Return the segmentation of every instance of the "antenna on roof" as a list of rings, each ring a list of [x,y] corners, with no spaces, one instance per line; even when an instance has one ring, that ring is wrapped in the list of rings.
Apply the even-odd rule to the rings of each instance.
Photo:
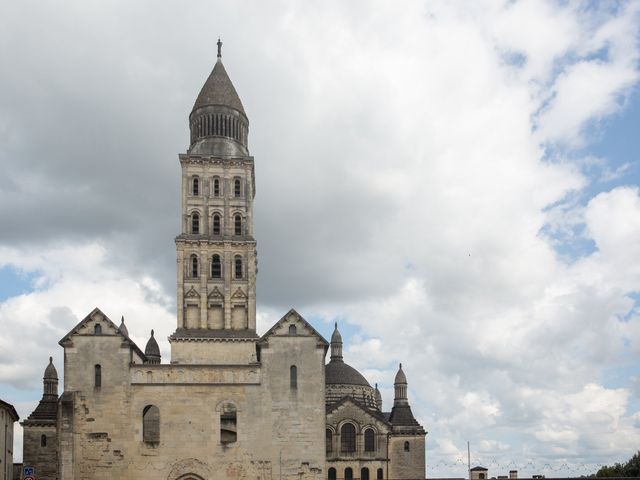
[[[219,58],[220,59],[222,55],[221,54],[221,49],[223,44],[221,41],[220,37],[219,36],[217,43],[218,50],[217,53],[217,58]]]

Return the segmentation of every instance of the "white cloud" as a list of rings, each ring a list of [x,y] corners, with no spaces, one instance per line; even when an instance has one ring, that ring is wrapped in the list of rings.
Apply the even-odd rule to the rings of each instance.
[[[620,438],[637,439],[638,414],[630,411],[633,380],[619,388],[607,387],[607,370],[626,365],[623,353],[640,345],[637,308],[631,294],[640,290],[640,211],[637,187],[619,187],[584,202],[585,187],[612,174],[624,183],[624,171],[607,170],[607,159],[600,159],[596,174],[578,154],[548,160],[545,144],[570,149],[589,144],[591,126],[622,109],[638,78],[638,1],[622,2],[620,9],[597,8],[580,1],[408,1],[400,8],[385,1],[325,2],[322,7],[283,0],[272,3],[198,2],[185,6],[118,3],[97,7],[78,2],[28,12],[37,38],[20,35],[25,1],[11,6],[0,21],[0,63],[12,65],[16,75],[3,77],[0,92],[0,221],[0,264],[37,274],[34,291],[0,304],[0,325],[11,332],[0,339],[0,352],[8,352],[0,367],[0,381],[37,393],[42,369],[61,335],[97,305],[115,321],[124,313],[130,333],[142,348],[152,327],[161,340],[173,330],[174,261],[172,235],[177,234],[179,169],[174,154],[185,149],[188,111],[214,57],[215,36],[221,32],[225,44],[223,58],[251,119],[250,147],[256,158],[256,235],[259,243],[258,328],[262,333],[292,305],[306,318],[344,319],[361,331],[345,346],[346,359],[379,385],[388,407],[398,361],[404,362],[413,409],[429,431],[430,473],[463,475],[466,439],[478,446],[479,461],[495,458],[500,467],[514,462],[535,474],[534,466],[571,464],[588,474],[592,465],[632,454]],[[596,248],[568,261],[554,250],[564,239],[592,241]],[[19,336],[38,357],[22,360],[16,345]],[[168,35],[180,24],[190,35]],[[203,20],[218,29],[215,33],[201,28]]]
[[[0,304],[0,325],[4,333],[0,339],[3,361],[0,365],[0,381],[19,387],[36,391],[41,390],[40,380],[49,355],[53,356],[61,377],[63,373],[62,352],[57,343],[67,332],[96,307],[101,308],[118,326],[123,315],[131,338],[144,350],[151,328],[156,329],[158,339],[166,338],[175,328],[174,316],[170,311],[172,302],[154,280],[146,277],[136,278],[110,264],[104,248],[95,244],[90,244],[35,251],[5,248],[0,251],[0,265],[35,274],[33,291],[11,298]],[[163,356],[167,360],[169,355],[167,342],[159,341]],[[38,352],[25,358],[23,351]]]

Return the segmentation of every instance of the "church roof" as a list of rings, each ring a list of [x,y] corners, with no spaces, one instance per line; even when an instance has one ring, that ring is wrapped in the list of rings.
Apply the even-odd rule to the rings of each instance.
[[[405,374],[403,370],[402,369],[402,364],[400,363],[398,372],[397,373],[395,377],[394,384],[407,384],[407,379]]]
[[[121,323],[119,327],[119,331],[126,337],[129,337],[128,330],[124,322],[124,316],[122,316],[121,321]]]
[[[27,419],[22,422],[24,424],[28,425],[28,424],[53,423],[57,421],[57,408],[58,406],[57,397],[51,398],[43,398],[40,401],[35,410],[31,413]]]
[[[50,361],[46,368],[44,374],[44,379],[53,379],[58,380],[58,376],[57,371],[54,365],[53,364],[52,357],[48,357]]]
[[[242,103],[232,83],[220,58],[218,58],[217,62],[202,88],[196,100],[192,112],[204,106],[221,105],[236,109],[246,116]]]
[[[391,412],[389,416],[389,422],[394,426],[409,427],[413,427],[417,429],[422,429],[422,427],[414,417],[410,407],[407,403],[407,405],[394,405]]]
[[[342,343],[342,338],[340,333],[338,329],[337,322],[335,323],[335,327],[331,337],[331,343]]]
[[[131,346],[141,359],[145,360],[145,355],[135,342],[121,332],[118,326],[112,321],[97,307],[75,326],[58,342],[60,346],[65,347],[65,343],[69,342],[74,335],[86,334],[85,328],[85,324],[91,321],[98,313],[102,318],[101,320],[111,329],[112,334],[116,334],[122,337],[125,343],[127,343]]]
[[[325,365],[325,382],[327,385],[332,384],[337,384],[360,385],[370,387],[370,385],[363,375],[361,374],[354,368],[342,361],[338,360],[333,360]]]
[[[170,337],[171,340],[186,339],[236,339],[240,340],[245,339],[257,339],[258,335],[252,330],[247,329],[241,330],[219,329],[212,329],[192,328],[188,329],[184,328],[178,328]]]
[[[270,336],[275,335],[277,331],[281,328],[283,324],[298,323],[309,334],[316,337],[320,344],[321,344],[326,348],[328,348],[329,344],[325,338],[308,322],[294,309],[292,308],[260,338],[260,342],[266,342]],[[301,335],[304,331],[298,331],[295,335]]]
[[[160,358],[160,351],[159,346],[157,342],[154,337],[154,330],[151,330],[151,335],[146,345],[145,350],[145,356],[150,357],[156,357]]]

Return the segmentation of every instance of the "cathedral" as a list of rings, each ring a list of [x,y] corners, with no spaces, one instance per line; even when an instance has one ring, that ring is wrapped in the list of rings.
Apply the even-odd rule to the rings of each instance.
[[[395,396],[391,411],[384,412],[380,392],[343,359],[342,340],[337,324],[329,343],[297,312],[291,309],[261,337],[256,331],[257,244],[253,234],[253,204],[255,193],[254,159],[248,151],[249,121],[241,101],[223,65],[219,40],[217,61],[200,92],[189,116],[190,147],[180,156],[182,212],[181,232],[175,239],[177,255],[177,326],[169,338],[171,358],[163,363],[153,329],[144,351],[130,338],[123,318],[118,326],[97,307],[58,342],[64,350],[64,382],[60,396],[57,371],[51,359],[44,372],[42,401],[22,424],[24,429],[23,465],[33,467],[38,480],[206,480],[213,479],[292,480],[425,479],[425,431],[412,414],[407,395],[407,379],[401,365],[394,380]]]

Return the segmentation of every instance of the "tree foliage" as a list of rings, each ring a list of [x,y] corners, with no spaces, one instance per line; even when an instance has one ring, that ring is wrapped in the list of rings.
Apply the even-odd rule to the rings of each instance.
[[[612,466],[604,466],[598,470],[595,477],[640,477],[640,450],[630,458],[626,463],[616,463]]]

